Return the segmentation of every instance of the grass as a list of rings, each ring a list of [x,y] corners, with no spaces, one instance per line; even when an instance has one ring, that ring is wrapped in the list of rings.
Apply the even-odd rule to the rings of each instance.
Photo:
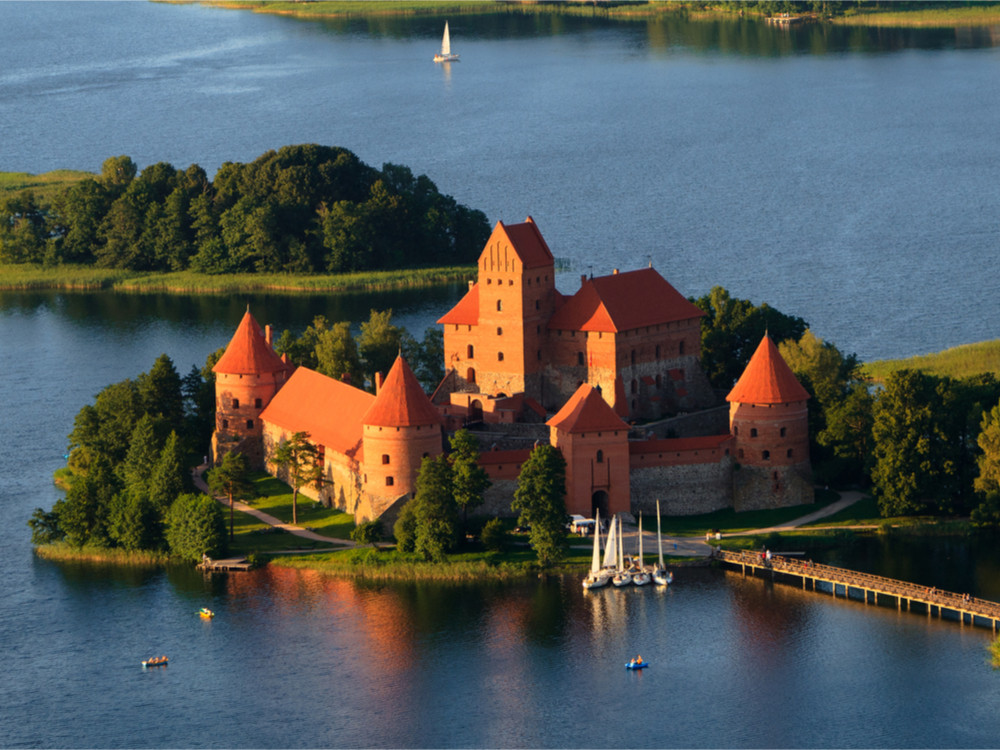
[[[918,8],[906,10],[883,10],[875,12],[849,12],[831,19],[833,23],[843,25],[879,27],[910,27],[945,28],[994,25],[1000,23],[1000,4],[987,5],[955,4],[948,7]]]
[[[874,361],[863,365],[863,371],[866,376],[877,382],[883,382],[890,373],[904,369],[919,370],[931,375],[956,378],[968,377],[984,373],[993,373],[1000,376],[1000,339],[959,346],[947,349],[941,352],[900,359]]]
[[[822,508],[838,499],[839,495],[835,492],[828,490],[816,490],[816,500],[814,504],[767,510],[737,512],[729,508],[706,514],[669,517],[663,519],[663,533],[676,536],[703,536],[710,531],[719,531],[723,533],[730,533],[774,526],[799,518]]]
[[[65,562],[91,562],[112,563],[120,566],[143,567],[155,567],[165,565],[171,560],[167,552],[147,551],[129,551],[113,548],[84,547],[80,548],[71,546],[65,543],[56,543],[35,548],[35,553],[41,558]]]
[[[475,272],[471,266],[459,266],[363,272],[346,274],[306,275],[282,274],[237,274],[207,275],[189,271],[169,273],[153,273],[70,265],[47,267],[35,264],[0,264],[0,290],[68,289],[147,293],[160,292],[187,294],[198,293],[228,294],[251,291],[301,292],[307,293],[330,292],[373,291],[406,288],[429,287],[469,279]]]
[[[337,509],[330,509],[300,493],[296,504],[298,525],[309,528],[319,534],[335,539],[348,540],[355,526],[353,516]],[[255,508],[278,518],[284,523],[292,523],[292,491],[284,482],[264,473],[254,474],[253,480],[255,499],[250,500],[248,504]]]
[[[0,172],[0,198],[9,193],[14,193],[27,189],[32,190],[41,202],[48,203],[62,190],[86,178],[97,178],[95,174],[88,172],[62,169],[51,171],[37,175],[20,172]]]

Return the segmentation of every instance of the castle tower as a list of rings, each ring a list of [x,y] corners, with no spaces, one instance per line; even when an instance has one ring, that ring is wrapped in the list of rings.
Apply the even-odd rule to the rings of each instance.
[[[252,467],[263,468],[263,446],[260,414],[287,379],[293,367],[274,352],[269,339],[251,314],[249,307],[222,356],[213,368],[216,378],[216,428],[213,434],[211,450],[213,463],[218,464],[226,453],[239,450],[246,456]]]
[[[371,406],[363,417],[363,458],[362,467],[363,485],[372,502],[373,517],[381,516],[385,510],[402,496],[413,493],[422,458],[437,456],[443,452],[442,437],[442,420],[404,358],[400,355],[393,364]]]
[[[766,334],[727,399],[730,403],[730,427],[739,466],[734,478],[734,507],[737,511],[797,505],[814,502],[809,452],[807,401],[810,397],[782,357],[773,341]]]
[[[630,512],[630,485],[628,427],[591,384],[583,383],[559,412],[548,421],[551,444],[560,449],[566,462],[566,511],[592,517],[595,509],[599,509],[604,519],[617,512]]]
[[[498,222],[478,261],[478,281],[452,310],[437,322],[444,324],[445,366],[457,370],[460,387],[473,389],[488,395],[509,395],[522,392],[537,400],[541,394],[541,376],[546,358],[547,322],[555,310],[554,257],[530,215],[524,223],[508,225]]]

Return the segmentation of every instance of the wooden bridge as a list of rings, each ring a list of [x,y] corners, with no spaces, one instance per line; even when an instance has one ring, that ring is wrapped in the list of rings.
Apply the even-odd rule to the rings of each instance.
[[[772,580],[786,582],[788,578],[800,578],[804,590],[810,587],[817,592],[817,582],[829,587],[830,594],[836,597],[840,588],[845,598],[852,598],[851,591],[859,592],[865,603],[881,604],[879,596],[895,601],[897,609],[910,611],[914,602],[922,607],[929,618],[934,614],[943,619],[945,612],[954,613],[961,624],[991,626],[995,634],[1000,626],[1000,603],[884,577],[773,555],[770,560],[764,559],[760,552],[716,550],[713,557],[729,567],[740,568],[744,576],[749,572],[752,576],[769,574]]]

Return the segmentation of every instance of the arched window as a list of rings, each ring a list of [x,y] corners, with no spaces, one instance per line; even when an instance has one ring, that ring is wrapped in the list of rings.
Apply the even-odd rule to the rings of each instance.
[[[223,429],[227,429],[228,427],[228,421],[227,419],[223,419],[222,421],[222,425]]]
[[[254,425],[254,421],[252,419],[246,421],[246,425],[247,429],[253,429]]]
[[[604,462],[604,458],[603,451],[599,449],[596,454],[596,462],[598,463],[602,463]]]
[[[503,352],[498,352],[497,357],[498,361],[502,361],[504,360],[504,356]]]
[[[468,344],[470,345],[467,345],[467,359],[473,359],[474,357],[474,347],[472,344]]]
[[[502,311],[502,300],[498,299],[496,305],[497,312],[498,311]]]
[[[238,409],[240,405],[239,399],[234,398],[233,400],[232,398],[232,408],[234,409]]]
[[[386,465],[390,463],[390,458],[389,454],[382,454],[381,459],[382,465]]]
[[[786,429],[785,427],[781,427],[780,430],[780,435],[781,437],[785,437],[786,435]]]
[[[751,428],[750,435],[752,438],[758,436],[758,433],[757,428]]]
[[[770,451],[766,450],[764,450],[762,456],[763,460],[770,460]]]
[[[500,336],[503,334],[503,331],[502,327],[497,327],[497,335]]]
[[[475,384],[476,380],[476,374],[474,368],[467,368],[466,379],[469,384]]]

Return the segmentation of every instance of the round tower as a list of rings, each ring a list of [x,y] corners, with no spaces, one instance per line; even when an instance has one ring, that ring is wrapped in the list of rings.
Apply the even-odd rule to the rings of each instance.
[[[807,401],[810,397],[781,356],[774,342],[766,334],[727,399],[730,403],[730,430],[734,440],[735,458],[740,467],[734,478],[734,506],[736,510],[745,510],[796,505],[814,502],[810,464]]]
[[[363,452],[362,473],[363,487],[372,500],[374,515],[378,517],[401,496],[414,492],[416,479],[423,458],[437,456],[443,452],[442,437],[442,419],[402,356],[398,356],[376,396],[375,400],[363,418]]]
[[[263,467],[263,441],[260,414],[284,383],[293,368],[288,361],[281,358],[274,352],[270,339],[270,326],[266,335],[251,314],[248,308],[225,352],[213,368],[216,379],[216,424],[212,439],[212,462],[218,464],[226,453],[237,450],[243,453],[254,468]]]

